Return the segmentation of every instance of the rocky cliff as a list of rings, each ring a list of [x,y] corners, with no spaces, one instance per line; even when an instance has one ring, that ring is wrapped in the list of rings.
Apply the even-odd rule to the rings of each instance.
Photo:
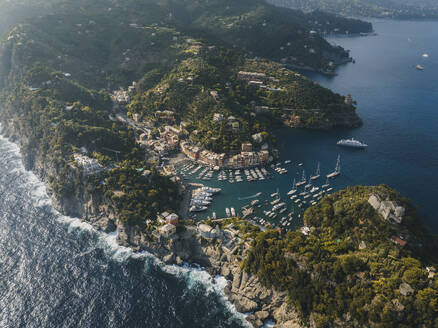
[[[35,149],[28,146],[27,140],[11,122],[3,122],[0,128],[0,133],[20,146],[24,165],[27,170],[32,170],[42,181],[46,182],[48,192],[51,197],[53,206],[56,210],[65,215],[79,218],[89,223],[99,230],[106,232],[118,231],[118,244],[132,248],[136,251],[148,251],[161,259],[164,263],[181,265],[185,262],[202,265],[212,276],[223,275],[229,282],[225,289],[225,293],[230,301],[236,306],[237,311],[244,313],[250,313],[246,319],[255,327],[261,327],[267,319],[273,320],[277,323],[276,327],[300,327],[299,319],[297,313],[286,304],[286,294],[278,291],[274,288],[266,288],[261,284],[256,276],[248,274],[241,270],[239,260],[232,254],[224,250],[221,240],[208,240],[201,237],[194,226],[187,226],[170,239],[158,238],[142,231],[137,227],[133,227],[120,222],[111,212],[106,204],[103,195],[84,192],[79,196],[72,194],[60,196],[51,190],[48,181],[48,176],[56,176],[59,172],[59,167],[52,161],[39,155]],[[77,172],[72,169],[69,178],[73,180]]]
[[[147,235],[133,228],[118,224],[118,240],[121,245],[133,247],[137,250],[147,251],[157,256],[167,264],[175,264],[180,265],[184,262],[196,263],[204,267],[213,276],[222,274],[229,282],[224,292],[239,312],[250,313],[246,319],[255,327],[261,327],[267,319],[274,320],[277,327],[297,328],[301,327],[298,315],[286,302],[286,293],[278,291],[274,288],[267,288],[261,284],[257,277],[249,274],[241,269],[239,261],[236,256],[227,251],[224,247],[221,239],[205,239],[198,234],[194,226],[185,227],[185,230],[178,233],[170,238],[158,238]]]

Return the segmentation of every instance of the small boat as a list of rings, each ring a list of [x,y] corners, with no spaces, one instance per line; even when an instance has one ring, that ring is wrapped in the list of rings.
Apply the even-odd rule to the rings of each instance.
[[[231,216],[230,209],[228,208],[225,209],[227,217],[230,217]]]
[[[312,188],[313,184],[312,186],[311,179],[309,179],[309,183],[304,186],[306,187],[304,187],[306,190]]]
[[[425,58],[429,58],[429,55],[426,53],[422,55],[424,59]]]
[[[236,212],[234,208],[232,206],[231,209],[231,214],[233,217],[236,216]]]
[[[315,174],[316,175],[311,176],[310,179],[313,180],[317,180],[320,176],[320,162],[318,162],[317,167]]]
[[[274,205],[280,202],[280,198],[278,198],[276,199],[270,203],[272,204],[270,205]]]
[[[291,162],[291,160],[287,160],[283,163],[286,164],[290,164]]]
[[[199,212],[207,210],[207,207],[205,206],[194,206],[190,207],[189,211],[192,212]]]
[[[425,68],[421,65],[417,65],[414,67],[418,70],[423,71],[424,69]]]
[[[340,175],[341,169],[340,159],[340,155],[338,155],[337,161],[335,169],[335,171],[327,175],[327,178],[333,178],[339,175]]]
[[[305,170],[303,170],[302,179],[300,182],[296,183],[296,187],[299,187],[305,185],[307,181],[306,179]]]
[[[289,195],[294,195],[292,194],[296,193],[297,189],[296,188],[296,180],[294,177],[293,185],[292,189],[286,194]]]

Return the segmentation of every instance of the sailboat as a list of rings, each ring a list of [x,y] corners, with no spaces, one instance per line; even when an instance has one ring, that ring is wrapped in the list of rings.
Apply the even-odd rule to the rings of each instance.
[[[302,179],[300,182],[296,183],[296,187],[299,187],[304,185],[305,183],[306,185],[306,179],[305,170],[303,170]]]
[[[333,178],[339,175],[340,175],[341,169],[340,159],[340,155],[338,155],[335,171],[327,175],[327,178]]]
[[[321,186],[323,189],[324,187],[324,189],[329,187],[329,179],[327,176],[326,183],[325,184]]]
[[[320,162],[318,162],[317,169],[315,173],[315,175],[311,176],[310,179],[313,180],[317,180],[320,176]]]
[[[310,189],[312,187],[311,178],[309,178],[308,184],[305,185],[305,189]]]
[[[294,195],[292,194],[296,193],[297,189],[296,184],[296,180],[294,177],[293,185],[292,189],[286,194],[289,195]]]

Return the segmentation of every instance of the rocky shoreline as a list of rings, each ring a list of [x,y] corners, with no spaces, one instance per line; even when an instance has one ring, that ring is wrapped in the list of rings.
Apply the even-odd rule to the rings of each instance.
[[[179,231],[170,238],[157,238],[136,228],[123,224],[111,213],[105,203],[104,196],[97,194],[82,193],[80,197],[73,195],[61,198],[51,191],[47,178],[51,175],[56,175],[59,169],[55,163],[38,155],[35,149],[29,147],[25,139],[11,122],[3,122],[0,128],[0,134],[19,145],[23,163],[26,169],[34,172],[46,185],[54,208],[64,215],[76,217],[90,224],[98,230],[107,233],[117,230],[117,240],[120,245],[132,248],[135,251],[146,251],[154,255],[167,264],[183,265],[184,262],[201,265],[212,276],[221,275],[229,281],[224,291],[229,301],[234,304],[238,312],[250,314],[245,318],[255,327],[262,327],[267,320],[272,320],[276,322],[275,327],[284,328],[297,328],[302,327],[297,312],[288,306],[286,300],[286,294],[273,288],[267,288],[263,286],[255,275],[248,274],[240,268],[240,263],[237,257],[226,250],[220,238],[213,239],[201,237],[194,225],[185,226],[183,231]],[[73,179],[75,173],[72,169],[71,178]]]

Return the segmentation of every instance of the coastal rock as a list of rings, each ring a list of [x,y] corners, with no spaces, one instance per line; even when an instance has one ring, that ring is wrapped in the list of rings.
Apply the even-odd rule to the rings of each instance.
[[[258,320],[254,315],[250,315],[246,317],[246,319],[254,328],[258,328],[263,327],[263,320],[262,322],[259,318]]]
[[[168,255],[163,257],[163,262],[166,264],[173,264],[175,261],[175,255],[172,253]]]
[[[302,328],[302,326],[300,324],[293,320],[289,320],[291,321],[282,322],[278,324],[275,325],[276,328]]]
[[[407,296],[413,293],[414,291],[414,289],[408,284],[403,282],[402,284],[401,282],[399,289],[400,293],[404,296]]]
[[[184,263],[182,259],[178,256],[176,258],[176,264],[180,266],[182,266]]]
[[[287,328],[299,328],[301,327],[299,319],[298,314],[295,310],[289,307],[285,301],[284,303],[273,311],[273,316],[276,322],[279,323],[278,327]]]
[[[231,272],[228,266],[226,265],[228,264],[223,264],[222,268],[221,269],[221,275],[227,279],[229,279],[231,275]]]
[[[269,316],[269,312],[265,311],[257,311],[259,312],[255,312],[254,314],[256,318],[263,321],[267,319]]]
[[[229,300],[234,303],[237,311],[242,313],[251,312],[258,310],[259,306],[256,302],[251,300],[244,296],[237,294],[231,294]]]

